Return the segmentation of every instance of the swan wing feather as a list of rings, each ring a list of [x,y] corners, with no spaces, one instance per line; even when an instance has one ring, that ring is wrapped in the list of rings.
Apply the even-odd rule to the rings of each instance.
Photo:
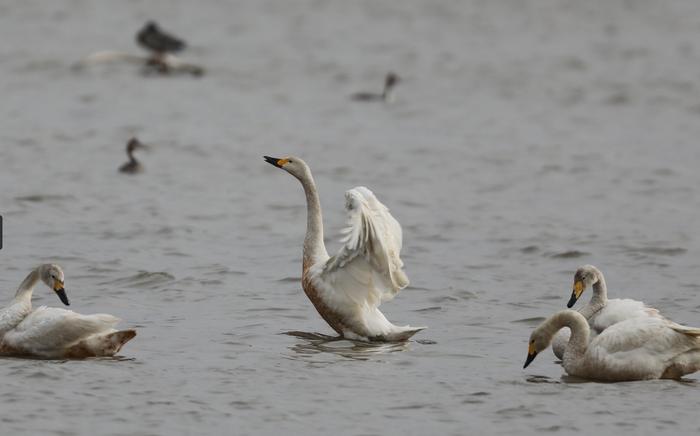
[[[95,334],[111,330],[120,320],[112,315],[104,314],[82,315],[72,311],[58,308],[51,308],[43,306],[33,311],[14,329],[6,333],[3,339],[6,344],[15,348],[38,353],[63,348]]]
[[[374,307],[393,298],[399,291],[408,285],[409,281],[403,269],[403,263],[399,256],[402,245],[402,232],[400,224],[389,212],[388,208],[382,204],[370,190],[364,187],[356,187],[346,192],[347,227],[343,230],[342,246],[338,253],[327,261],[323,267],[319,279],[357,304],[367,303]]]

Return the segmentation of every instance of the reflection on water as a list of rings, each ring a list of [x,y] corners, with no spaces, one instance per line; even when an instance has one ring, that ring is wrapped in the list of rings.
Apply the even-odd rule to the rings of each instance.
[[[302,358],[310,357],[320,353],[329,353],[349,359],[358,360],[368,360],[372,357],[379,355],[409,350],[409,342],[385,343],[372,343],[348,340],[337,336],[330,336],[318,333],[311,333],[296,331],[282,333],[304,340],[301,342],[297,343],[289,348]]]

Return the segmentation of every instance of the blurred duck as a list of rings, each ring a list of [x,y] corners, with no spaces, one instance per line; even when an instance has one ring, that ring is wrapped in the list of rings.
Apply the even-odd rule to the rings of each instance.
[[[149,21],[137,34],[136,41],[145,49],[157,54],[172,53],[178,52],[184,49],[186,46],[185,42],[167,33],[163,32],[155,22]]]
[[[162,31],[155,22],[149,21],[137,32],[136,41],[140,46],[149,52],[148,56],[135,55],[119,51],[105,50],[96,52],[84,58],[74,66],[75,70],[80,70],[91,65],[116,62],[128,62],[143,65],[145,73],[172,74],[182,73],[200,76],[204,74],[204,68],[197,65],[184,62],[173,54],[186,48],[186,42]]]
[[[118,331],[113,328],[121,321],[112,315],[104,314],[82,315],[68,310],[43,306],[33,310],[31,302],[34,288],[40,280],[54,291],[59,298],[65,305],[70,305],[64,287],[64,273],[58,265],[50,264],[43,264],[34,269],[19,286],[14,299],[8,307],[0,310],[0,355],[8,355],[41,358],[78,358],[112,356],[121,350],[122,346],[136,335],[136,331],[132,329]]]
[[[265,156],[265,160],[276,167],[284,170],[300,181],[305,192],[307,207],[307,228],[303,246],[303,264],[302,285],[305,292],[323,319],[343,338],[360,341],[397,342],[406,340],[426,327],[397,326],[388,321],[378,308],[381,303],[389,301],[409,283],[400,256],[402,245],[402,230],[399,223],[368,188],[357,187],[345,192],[345,203],[348,219],[348,225],[343,232],[342,247],[335,256],[330,257],[326,251],[323,235],[323,226],[319,196],[310,169],[304,161],[296,157],[276,158]]]
[[[390,102],[392,99],[392,91],[397,83],[400,81],[399,77],[395,74],[390,72],[386,75],[385,80],[384,88],[382,94],[375,93],[371,93],[363,92],[352,94],[351,98],[356,101],[363,101],[367,102],[378,101]]]
[[[134,174],[138,173],[143,172],[144,169],[141,163],[137,161],[133,155],[134,151],[139,148],[146,148],[137,138],[131,138],[128,142],[126,147],[126,151],[129,161],[122,165],[118,170],[123,173]]]
[[[602,273],[598,268],[592,265],[584,265],[576,270],[574,277],[573,291],[566,306],[571,309],[588,287],[592,287],[592,296],[590,300],[579,312],[587,319],[590,329],[591,340],[609,327],[619,322],[633,318],[644,318],[651,317],[662,318],[657,309],[646,306],[643,302],[630,299],[608,299],[606,283]],[[563,358],[564,351],[570,335],[569,330],[562,330],[555,337],[552,343],[552,350],[559,359]]]
[[[571,335],[564,352],[562,364],[567,374],[584,378],[603,381],[625,381],[659,379],[679,379],[684,376],[700,370],[700,329],[683,326],[659,317],[645,317],[628,319],[610,326],[590,341],[590,327],[585,317],[578,312],[567,309],[554,314],[533,331],[530,337],[527,358],[523,368],[528,366],[542,350],[546,349],[557,332],[566,326],[570,329]]]

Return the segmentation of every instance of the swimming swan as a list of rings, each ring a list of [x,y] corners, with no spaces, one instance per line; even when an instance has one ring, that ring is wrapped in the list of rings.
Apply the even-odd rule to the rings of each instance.
[[[700,329],[682,326],[662,318],[654,317],[633,318],[614,324],[589,341],[590,330],[587,320],[578,312],[571,310],[563,310],[553,315],[534,330],[530,337],[527,359],[523,368],[528,366],[540,352],[546,348],[556,333],[564,327],[568,327],[572,333],[563,355],[563,367],[569,375],[604,381],[625,381],[655,379],[677,379],[700,369]]]
[[[588,321],[591,332],[591,340],[607,328],[614,324],[631,318],[662,317],[656,309],[647,306],[642,302],[630,299],[608,299],[606,283],[601,271],[593,265],[585,265],[578,268],[574,276],[573,290],[570,299],[567,304],[568,309],[572,307],[580,297],[588,286],[591,286],[593,294],[587,305],[578,310]],[[564,350],[568,341],[570,333],[568,330],[562,330],[555,337],[552,343],[552,350],[559,359],[563,358]]]
[[[58,265],[45,264],[37,267],[21,283],[11,304],[0,311],[0,355],[15,355],[46,358],[79,358],[103,356],[111,356],[117,353],[123,345],[135,336],[136,332],[132,329],[119,331],[113,328],[120,320],[112,315],[104,314],[83,315],[67,310],[42,306],[32,311],[31,301],[34,288],[40,279],[54,291],[65,305],[70,305],[64,289],[64,273]]]
[[[315,183],[308,165],[298,157],[276,158],[265,156],[267,162],[288,172],[301,182],[306,196],[307,206],[307,229],[303,247],[303,262],[302,285],[306,294],[324,320],[341,336],[348,339],[363,341],[404,341],[425,327],[396,326],[389,322],[378,309],[379,304],[390,300],[410,282],[402,269],[403,263],[399,257],[402,246],[402,231],[400,225],[370,190],[364,187],[353,188],[345,193],[348,225],[343,232],[342,247],[334,257],[329,256],[324,245],[321,207]]]

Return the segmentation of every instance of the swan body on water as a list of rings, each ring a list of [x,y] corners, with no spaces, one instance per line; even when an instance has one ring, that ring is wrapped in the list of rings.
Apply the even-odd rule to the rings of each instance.
[[[660,317],[640,317],[628,319],[614,324],[590,340],[590,328],[587,320],[581,313],[567,309],[554,314],[533,331],[530,337],[527,359],[524,366],[528,366],[540,352],[548,347],[552,339],[559,330],[567,326],[571,330],[571,335],[564,352],[562,365],[569,375],[600,381],[625,381],[655,379],[679,379],[700,369],[700,329],[682,326]]]
[[[82,315],[65,309],[42,307],[33,310],[31,301],[34,288],[40,280],[53,290],[65,305],[70,305],[64,289],[64,273],[58,265],[43,264],[32,271],[20,285],[11,304],[0,311],[0,355],[9,355],[45,358],[79,358],[105,356],[111,356],[117,353],[123,345],[136,335],[135,329],[117,331],[114,327],[120,320],[112,315],[104,314]]]
[[[579,311],[589,322],[591,340],[607,328],[619,322],[633,318],[644,318],[653,317],[662,318],[657,309],[646,306],[643,302],[630,299],[608,299],[606,283],[601,271],[593,265],[585,265],[578,268],[574,276],[573,290],[570,299],[567,304],[568,309],[573,306],[589,285],[592,289],[592,296],[589,302]],[[552,342],[552,350],[559,359],[563,358],[564,350],[568,341],[570,333],[568,330],[562,330],[557,334]]]
[[[400,225],[370,190],[364,187],[357,187],[347,191],[345,205],[349,222],[343,233],[342,246],[338,253],[331,257],[327,253],[323,239],[323,227],[320,202],[317,191],[310,169],[304,161],[297,157],[275,158],[264,156],[267,162],[286,171],[300,181],[305,193],[307,205],[307,228],[303,249],[302,285],[306,294],[324,320],[341,336],[348,339],[363,341],[404,341],[426,327],[397,326],[388,321],[378,308],[381,303],[390,300],[409,283],[400,256],[402,245],[402,231]]]

